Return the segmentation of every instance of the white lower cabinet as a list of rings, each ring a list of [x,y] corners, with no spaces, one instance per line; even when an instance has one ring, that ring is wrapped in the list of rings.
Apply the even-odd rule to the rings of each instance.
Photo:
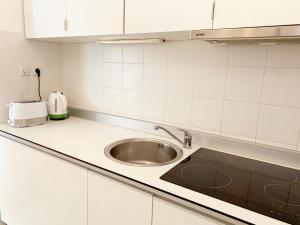
[[[102,224],[107,225],[223,225],[228,223],[223,222],[210,215],[195,212],[155,197],[151,194],[102,175],[95,173],[21,144],[0,136],[0,201],[1,219],[9,225],[98,225]]]
[[[209,216],[204,214],[200,214],[184,208],[158,198],[154,198],[153,205],[153,221],[152,225],[222,225],[229,224],[224,222],[224,223],[209,217]]]
[[[152,209],[152,195],[139,190],[127,185],[106,177],[97,174],[89,171],[88,180],[88,225],[97,225],[101,224],[110,225],[151,225]]]
[[[87,225],[87,170],[21,144],[0,136],[0,207],[2,220],[9,225]]]

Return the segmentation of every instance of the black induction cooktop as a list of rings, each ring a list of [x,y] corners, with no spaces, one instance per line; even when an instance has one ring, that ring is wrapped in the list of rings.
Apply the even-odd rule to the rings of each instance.
[[[161,177],[161,179],[172,183],[207,195],[233,204],[253,211],[291,224],[300,224],[300,171],[272,164],[233,155],[219,152],[203,148],[201,148],[176,166]]]

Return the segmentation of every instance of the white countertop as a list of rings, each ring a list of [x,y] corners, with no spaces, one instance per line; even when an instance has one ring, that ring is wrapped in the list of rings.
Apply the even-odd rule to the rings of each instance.
[[[127,177],[145,184],[162,190],[171,193],[180,197],[197,203],[251,223],[262,225],[282,225],[287,224],[277,220],[211,197],[159,179],[159,177],[175,166],[179,162],[164,166],[152,167],[139,167],[129,166],[117,163],[107,158],[104,154],[104,148],[110,143],[121,139],[132,138],[154,138],[167,140],[177,145],[179,144],[174,140],[131,130],[108,125],[72,117],[63,121],[52,121],[44,125],[26,128],[12,128],[4,124],[0,125],[0,130],[44,146],[102,168]],[[183,149],[184,154],[183,159],[201,147],[194,145],[191,150]]]

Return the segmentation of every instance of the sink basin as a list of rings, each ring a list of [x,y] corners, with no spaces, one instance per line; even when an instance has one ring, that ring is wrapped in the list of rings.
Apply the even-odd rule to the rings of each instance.
[[[166,141],[151,139],[125,139],[113,143],[109,145],[105,148],[105,155],[112,160],[119,163],[135,166],[159,166],[163,165],[170,164],[177,161],[182,157],[183,153],[181,149],[177,146],[173,144]]]

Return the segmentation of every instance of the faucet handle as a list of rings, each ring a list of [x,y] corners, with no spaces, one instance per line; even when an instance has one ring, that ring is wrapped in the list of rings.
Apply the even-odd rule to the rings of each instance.
[[[192,133],[189,131],[188,130],[179,128],[178,130],[184,132],[184,138],[183,145],[184,147],[189,149],[192,148]]]
[[[188,136],[192,137],[192,133],[188,130],[182,128],[178,128],[178,130],[184,132],[185,137],[186,136]]]

